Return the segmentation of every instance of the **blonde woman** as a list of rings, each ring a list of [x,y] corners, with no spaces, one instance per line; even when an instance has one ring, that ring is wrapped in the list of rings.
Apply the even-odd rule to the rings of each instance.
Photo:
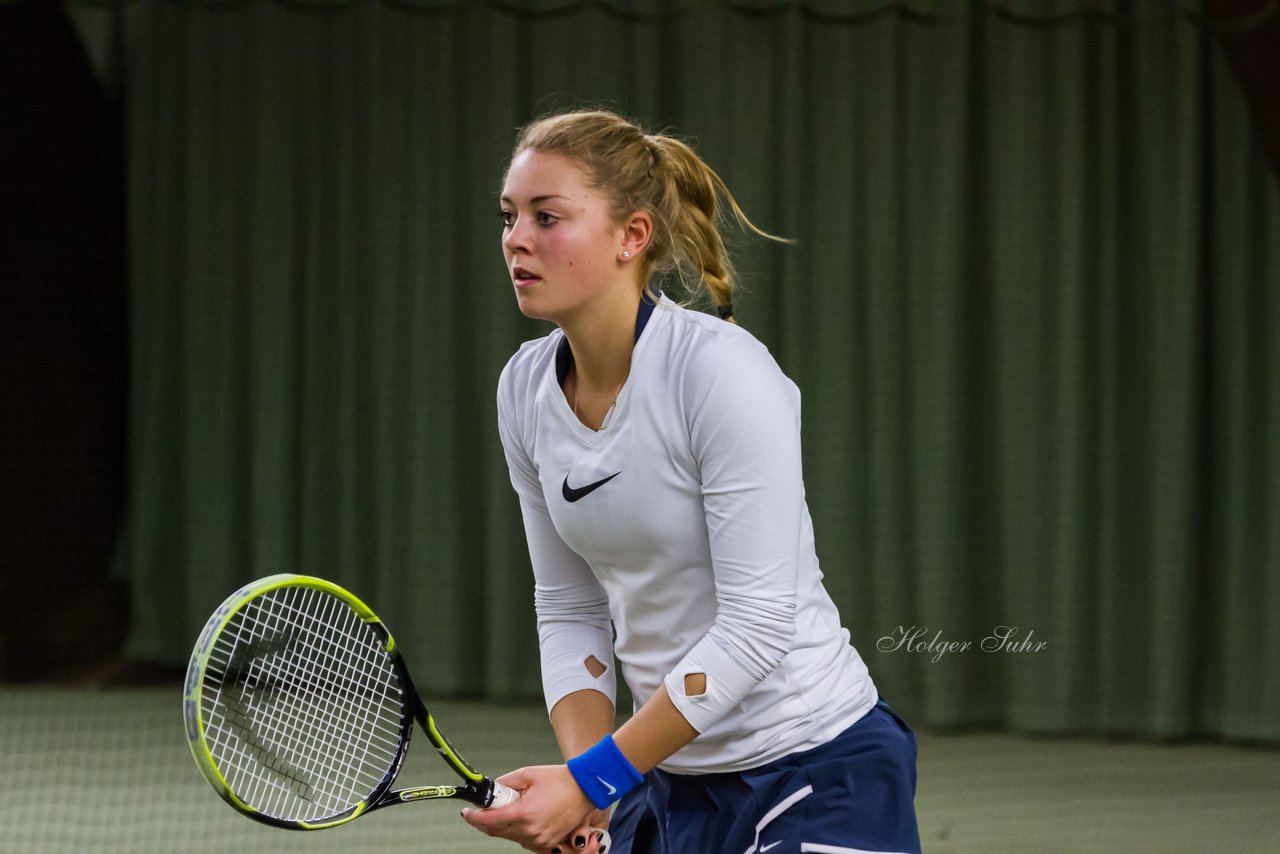
[[[524,344],[506,366],[498,386],[499,431],[522,512],[532,561],[545,699],[566,764],[519,769],[501,780],[523,792],[520,801],[497,810],[463,812],[470,825],[538,852],[598,851],[599,837],[590,830],[608,824],[616,853],[916,851],[919,847],[914,809],[915,741],[910,729],[882,702],[822,583],[801,476],[799,394],[762,344],[731,320],[734,278],[718,223],[727,217],[758,234],[719,178],[687,144],[603,111],[577,111],[537,120],[520,132],[501,192],[502,249],[521,312],[557,324],[551,335]],[[719,317],[680,306],[649,284],[676,277],[714,302]],[[614,733],[615,667],[619,665],[636,703],[633,716]]]

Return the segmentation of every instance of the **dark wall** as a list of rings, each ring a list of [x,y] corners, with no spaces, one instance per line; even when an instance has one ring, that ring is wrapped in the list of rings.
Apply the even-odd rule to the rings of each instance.
[[[1240,84],[1242,92],[1249,106],[1253,121],[1276,175],[1280,179],[1280,101],[1276,89],[1280,76],[1280,6],[1270,0],[1206,0],[1205,11],[1217,24],[1219,38],[1227,58]]]
[[[62,5],[46,0],[0,3],[0,613],[0,678],[11,680],[63,678],[87,675],[117,652],[125,624],[117,610],[122,597],[108,578],[124,497],[124,462],[128,348],[125,243],[124,161],[118,108],[105,97]]]

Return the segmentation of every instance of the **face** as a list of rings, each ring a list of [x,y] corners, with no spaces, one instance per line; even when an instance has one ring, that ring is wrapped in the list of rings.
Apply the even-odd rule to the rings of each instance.
[[[607,300],[618,288],[621,273],[618,262],[625,231],[611,220],[606,199],[589,185],[585,172],[572,160],[563,156],[526,149],[512,160],[501,197],[503,228],[503,253],[521,311],[528,316],[558,323]]]

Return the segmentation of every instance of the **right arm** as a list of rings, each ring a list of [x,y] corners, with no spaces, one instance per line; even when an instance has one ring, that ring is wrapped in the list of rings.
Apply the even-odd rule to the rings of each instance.
[[[566,761],[584,752],[613,731],[615,712],[614,703],[597,691],[588,689],[571,693],[562,698],[551,711],[550,719],[563,757]],[[579,832],[589,832],[589,828],[603,828],[608,826],[611,810],[597,810],[590,815]]]
[[[527,419],[524,396],[516,392],[510,364],[500,378],[497,399],[499,432],[513,487],[518,496],[535,583],[535,604],[544,694],[549,714],[568,695],[582,691],[596,691],[609,706],[608,725],[612,726],[612,711],[616,697],[612,625],[607,594],[586,561],[562,540],[551,519],[536,468],[524,443],[523,430]],[[557,738],[564,744],[557,727]]]
[[[536,469],[522,441],[520,405],[510,386],[511,376],[504,370],[498,393],[499,429],[513,487],[519,498],[535,582],[535,603],[544,694],[557,741],[566,760],[580,754],[613,730],[616,696],[612,625],[607,594],[584,559],[566,545],[553,525]],[[585,806],[580,823],[563,839],[573,847],[574,838],[608,824],[609,810],[593,810],[564,766],[559,766],[568,785]],[[487,828],[474,818],[467,820],[489,833],[517,838],[497,827]],[[594,842],[587,842],[586,850],[595,850]]]
[[[552,726],[565,761],[580,754],[613,731],[616,696],[611,621],[607,595],[587,563],[563,542],[544,507],[522,497],[521,506],[535,578],[535,599],[543,688]],[[592,829],[606,827],[611,816],[609,810],[593,810],[564,839],[573,851],[573,840],[580,835],[590,839]]]

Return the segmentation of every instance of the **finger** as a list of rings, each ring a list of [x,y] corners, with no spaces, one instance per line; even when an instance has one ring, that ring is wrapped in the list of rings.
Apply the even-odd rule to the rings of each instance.
[[[507,830],[512,824],[512,816],[508,814],[516,806],[514,805],[489,810],[468,807],[461,810],[460,814],[463,820],[475,828],[490,835]]]
[[[565,842],[571,846],[571,850],[575,852],[584,852],[587,848],[591,834],[592,828],[585,822],[567,835]]]
[[[526,789],[532,783],[531,776],[524,767],[510,772],[497,778],[497,782],[519,791]]]
[[[560,850],[551,854],[604,854],[611,842],[608,832],[604,828],[584,824],[571,833],[557,846]]]

